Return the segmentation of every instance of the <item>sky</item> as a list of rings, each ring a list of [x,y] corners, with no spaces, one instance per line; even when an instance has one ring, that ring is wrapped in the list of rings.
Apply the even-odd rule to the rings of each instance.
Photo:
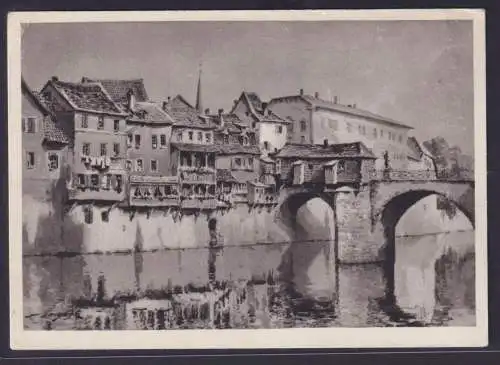
[[[473,154],[473,38],[471,21],[421,21],[229,22],[204,22],[30,24],[23,29],[22,48],[22,72],[27,83],[36,91],[53,75],[64,81],[78,81],[84,76],[95,78],[143,78],[150,98],[157,101],[180,94],[194,104],[199,70],[202,63],[202,93],[204,108],[229,110],[243,90],[257,92],[264,101],[273,97],[298,94],[301,88],[307,93],[319,92],[321,98],[337,96],[341,104],[350,104],[400,121],[415,128],[413,134],[422,141],[441,135],[452,145],[458,145],[466,153]]]

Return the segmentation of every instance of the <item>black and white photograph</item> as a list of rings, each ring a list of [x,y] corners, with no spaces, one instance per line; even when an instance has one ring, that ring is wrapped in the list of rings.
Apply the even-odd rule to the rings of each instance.
[[[355,13],[329,12],[270,12],[166,13],[82,13],[18,13],[9,18],[9,120],[11,295],[12,333],[19,348],[102,348],[293,347],[475,346],[486,345],[486,182],[484,68],[484,20],[481,11],[471,11]]]

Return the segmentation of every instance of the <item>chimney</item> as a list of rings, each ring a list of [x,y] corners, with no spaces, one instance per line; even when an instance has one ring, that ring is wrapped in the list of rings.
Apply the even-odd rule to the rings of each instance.
[[[299,92],[301,96],[304,95],[304,90],[302,87]]]
[[[356,108],[357,104],[355,103],[351,105],[353,106],[351,107]]]
[[[324,139],[323,143],[323,147],[326,148],[328,147],[328,139]]]
[[[266,109],[268,105],[268,103],[266,102],[262,102],[262,110],[266,110]]]
[[[167,98],[167,102],[170,102],[171,101],[171,97],[169,95]]]
[[[163,101],[162,106],[163,111],[167,111],[167,103],[168,105],[167,101]]]
[[[233,106],[234,106],[238,103],[238,99],[234,99],[233,102]]]
[[[127,106],[129,110],[134,110],[135,106],[135,97],[134,93],[132,89],[128,89],[130,90],[127,93]]]
[[[59,81],[58,77],[56,76],[52,76],[51,79],[54,83],[55,82]]]
[[[333,102],[336,104],[338,104],[338,96],[334,96],[334,98]]]
[[[317,100],[319,97],[319,92],[316,91],[314,95],[314,96]]]
[[[205,110],[205,115],[209,115],[210,114],[210,110],[211,109],[207,108]]]
[[[90,79],[87,77],[82,77],[81,83],[86,83],[90,82]]]

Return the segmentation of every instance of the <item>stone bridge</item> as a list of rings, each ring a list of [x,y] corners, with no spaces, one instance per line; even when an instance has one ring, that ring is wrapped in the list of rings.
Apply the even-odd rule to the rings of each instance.
[[[443,197],[454,204],[471,222],[474,227],[474,181],[466,179],[462,180],[453,179],[449,180],[437,179],[403,179],[393,180],[375,179],[363,184],[354,184],[331,187],[319,186],[286,186],[281,188],[279,201],[276,210],[276,220],[290,237],[295,237],[296,225],[296,216],[299,208],[308,201],[314,198],[319,198],[326,202],[332,209],[334,215],[335,237],[333,250],[336,262],[349,264],[362,263],[385,262],[393,267],[394,261],[395,228],[399,220],[410,207],[427,196],[435,194]]]

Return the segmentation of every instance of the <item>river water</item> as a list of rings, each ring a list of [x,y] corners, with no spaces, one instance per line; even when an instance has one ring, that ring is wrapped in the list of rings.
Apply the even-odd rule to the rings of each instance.
[[[93,254],[68,257],[23,257],[24,273],[23,277],[25,328],[30,329],[153,329],[176,328],[242,328],[410,326],[475,326],[475,280],[473,230],[416,236],[398,237],[396,243],[395,288],[396,301],[387,302],[384,269],[379,265],[335,265],[332,255],[331,242],[326,241],[235,247],[170,250],[125,254]]]

